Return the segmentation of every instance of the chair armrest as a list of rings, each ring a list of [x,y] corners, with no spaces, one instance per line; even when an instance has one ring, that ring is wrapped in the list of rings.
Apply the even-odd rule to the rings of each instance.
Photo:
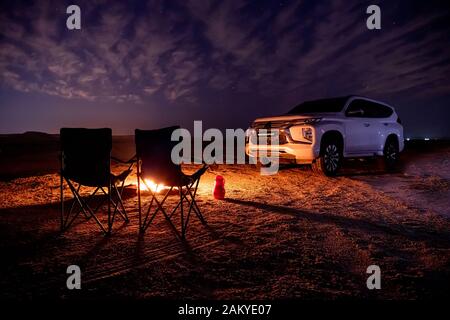
[[[207,165],[209,164],[203,163],[203,166],[192,175],[190,176],[193,177],[198,178],[204,174],[208,169],[211,166]]]
[[[206,167],[207,168],[211,165],[207,164],[206,163],[203,159],[193,158],[193,163],[197,163],[201,161],[202,165],[203,163],[203,167],[202,169]]]

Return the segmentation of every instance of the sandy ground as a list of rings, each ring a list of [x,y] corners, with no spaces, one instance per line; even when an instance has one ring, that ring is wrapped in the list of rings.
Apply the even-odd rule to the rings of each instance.
[[[307,167],[285,167],[276,176],[261,176],[257,168],[247,165],[223,165],[205,174],[199,189],[199,205],[208,223],[206,227],[192,218],[186,242],[179,241],[160,215],[144,236],[137,236],[137,198],[132,187],[126,192],[125,205],[131,218],[130,224],[115,222],[113,236],[103,237],[95,223],[79,218],[75,226],[63,234],[59,233],[59,178],[57,174],[26,177],[0,182],[0,208],[1,296],[20,298],[55,297],[60,298],[102,298],[106,297],[135,298],[165,297],[170,298],[246,299],[281,298],[324,299],[348,298],[357,299],[419,299],[449,297],[450,270],[449,167],[450,151],[449,147],[416,155],[406,162],[401,172],[387,175],[371,162],[348,162],[342,176],[332,179],[314,175]],[[66,290],[66,267],[73,263],[82,268],[82,291]],[[382,290],[371,291],[366,288],[366,268],[373,264],[379,265],[382,272]],[[211,194],[215,174],[222,174],[226,180],[227,200],[215,201]],[[168,206],[173,205],[177,197],[170,196]]]

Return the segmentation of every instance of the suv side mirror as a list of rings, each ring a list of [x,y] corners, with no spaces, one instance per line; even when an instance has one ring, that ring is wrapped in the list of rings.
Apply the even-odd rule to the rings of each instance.
[[[346,115],[349,116],[358,117],[358,116],[362,117],[364,115],[364,111],[361,109],[354,109],[356,110],[351,110],[347,111]]]

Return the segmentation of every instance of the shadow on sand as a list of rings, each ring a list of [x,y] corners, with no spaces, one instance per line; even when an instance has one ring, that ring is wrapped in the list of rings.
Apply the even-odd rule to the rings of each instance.
[[[434,245],[441,242],[443,247],[447,246],[450,242],[450,233],[441,233],[437,234],[425,229],[408,227],[398,224],[385,224],[369,221],[354,218],[335,215],[327,213],[318,213],[300,210],[299,209],[283,206],[274,205],[247,200],[233,199],[227,198],[225,201],[239,205],[252,207],[279,214],[290,215],[299,219],[305,219],[312,222],[327,224],[333,224],[346,229],[358,229],[365,232],[376,233],[380,233],[405,237],[411,240],[418,241],[432,241]]]
[[[370,176],[377,176],[384,175],[401,174],[404,170],[405,166],[410,162],[406,160],[400,162],[398,166],[393,170],[386,170],[383,163],[382,159],[374,158],[368,158],[366,159],[345,159],[341,168],[336,177]],[[300,169],[312,174],[314,174],[311,168],[311,166],[307,165],[291,164],[288,163],[284,164],[280,164],[279,170],[282,171],[292,169]]]

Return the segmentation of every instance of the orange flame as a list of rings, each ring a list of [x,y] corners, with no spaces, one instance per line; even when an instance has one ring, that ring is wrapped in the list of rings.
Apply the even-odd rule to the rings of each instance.
[[[161,184],[157,184],[152,181],[153,180],[148,179],[144,179],[146,183],[142,182],[140,184],[140,189],[143,191],[149,191],[149,187],[150,189],[150,190],[156,193],[158,193],[165,189],[169,188],[168,187]],[[136,184],[137,186],[137,181]]]

